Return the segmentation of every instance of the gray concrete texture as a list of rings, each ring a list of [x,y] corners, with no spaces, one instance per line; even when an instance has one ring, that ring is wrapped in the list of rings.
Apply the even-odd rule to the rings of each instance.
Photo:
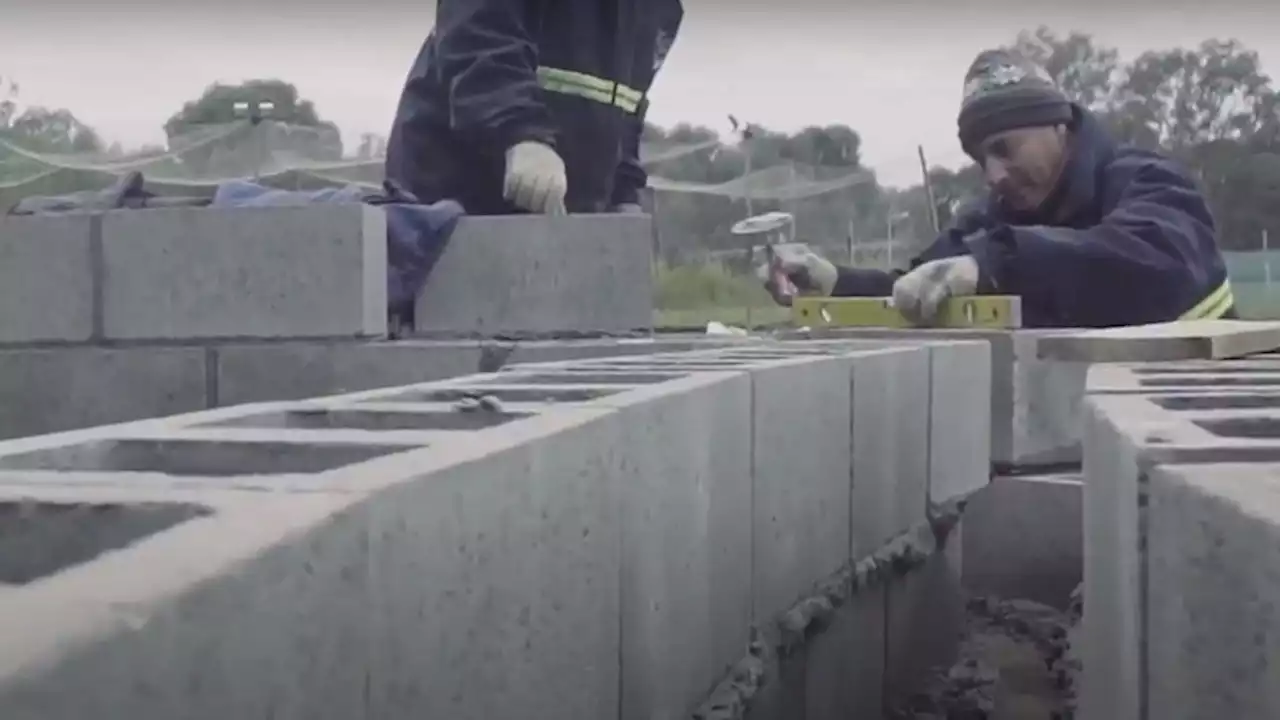
[[[965,589],[972,595],[1031,600],[1066,610],[1071,594],[1083,579],[1083,481],[1078,474],[993,478],[989,486],[973,496],[965,512],[966,532],[963,561]]]
[[[1181,720],[1220,718],[1280,718],[1280,687],[1274,677],[1280,646],[1275,604],[1280,588],[1276,554],[1280,524],[1280,466],[1273,464],[1219,464],[1206,466],[1168,465],[1154,468],[1149,477],[1147,584],[1148,717]]]
[[[780,335],[784,339],[875,339],[892,342],[918,343],[923,340],[983,340],[990,344],[991,369],[990,400],[990,433],[992,461],[1001,472],[1029,468],[1035,469],[1081,462],[1080,402],[1083,396],[1088,365],[1084,363],[1043,360],[1039,358],[1039,343],[1045,338],[1072,332],[1063,330],[1027,330],[1003,331],[931,329],[909,330],[859,329],[788,330]]]
[[[1273,700],[1249,671],[1240,671],[1231,682],[1221,682],[1225,668],[1240,668],[1241,657],[1230,647],[1242,627],[1258,628],[1272,621],[1269,607],[1249,604],[1257,583],[1237,596],[1235,586],[1209,586],[1208,557],[1228,557],[1228,546],[1267,518],[1265,483],[1255,489],[1259,504],[1242,507],[1230,494],[1243,477],[1271,477],[1270,463],[1280,462],[1280,423],[1273,417],[1280,403],[1274,357],[1223,363],[1190,363],[1093,369],[1090,373],[1090,395],[1087,399],[1084,478],[1084,636],[1081,710],[1083,718],[1143,718],[1269,717],[1272,711],[1254,712]],[[1255,663],[1271,662],[1265,642],[1252,650]],[[1155,478],[1162,478],[1161,501],[1156,502]],[[1201,671],[1216,662],[1224,669],[1216,674]],[[1252,476],[1233,466],[1252,463]],[[1196,691],[1204,693],[1200,701],[1190,702]],[[1214,500],[1220,481],[1223,495]],[[1235,558],[1221,572],[1229,573]],[[1265,573],[1255,562],[1252,571]]]
[[[653,295],[651,262],[652,220],[648,215],[578,215],[561,217],[521,216],[463,218],[415,304],[415,332],[429,336],[470,336],[521,335],[556,332],[615,333],[652,329],[653,322]]]
[[[79,346],[0,349],[0,439],[77,429],[251,402],[289,400],[439,380],[499,367],[507,363],[627,355],[739,344],[733,341],[693,336],[614,340],[580,340],[516,342],[399,340],[395,341],[341,340],[265,342],[232,342],[196,345],[101,347]]]
[[[939,347],[737,351],[742,367],[569,369],[541,366],[302,401],[259,403],[0,443],[0,635],[0,716],[15,720],[55,720],[105,712],[124,717],[400,718],[404,717],[671,718],[687,716],[746,650],[752,623],[782,612],[866,549],[857,545],[923,521],[928,488],[920,476],[897,476],[898,442],[879,449],[895,457],[860,466],[853,460],[862,416],[915,436],[933,395],[890,394],[895,406],[875,406],[886,394],[859,396],[859,380],[905,388],[929,385],[919,374]],[[928,580],[904,579],[841,609],[840,619],[779,687],[806,697],[804,718],[848,718],[847,711],[878,713],[884,687],[905,690],[919,660],[919,627],[958,610],[939,588],[954,585],[957,560],[937,557]],[[472,392],[498,397],[502,409],[464,412],[453,403]],[[959,353],[980,377],[985,356],[958,342]],[[973,435],[974,447],[955,450],[986,462],[986,436]],[[875,507],[860,507],[858,489],[877,486]],[[934,482],[947,495],[979,480]],[[873,516],[879,525],[871,535],[854,529]],[[856,676],[866,695],[839,682]]]
[[[377,337],[386,333],[386,222],[381,210],[356,203],[317,206],[237,209],[177,208],[0,218],[0,343],[11,344],[123,341],[174,341],[215,338]]]
[[[865,522],[856,523],[859,535],[852,540],[864,549],[877,546],[919,521],[930,503],[940,504],[968,495],[986,485],[990,476],[990,417],[986,410],[992,374],[990,347],[979,341],[933,339],[921,341],[850,340],[772,343],[709,349],[675,355],[658,353],[642,361],[614,358],[582,362],[512,365],[508,372],[526,372],[538,368],[578,372],[602,368],[639,371],[687,368],[716,369],[737,363],[810,354],[859,354],[859,361],[851,366],[850,400],[855,473],[873,477],[898,477],[898,483],[887,487],[877,483],[861,487],[855,479],[856,505],[869,509]],[[811,405],[792,400],[818,414],[833,402],[821,402],[818,390]],[[811,380],[796,372],[796,384]],[[922,447],[930,448],[928,454],[919,454]],[[844,419],[832,416],[831,424]]]

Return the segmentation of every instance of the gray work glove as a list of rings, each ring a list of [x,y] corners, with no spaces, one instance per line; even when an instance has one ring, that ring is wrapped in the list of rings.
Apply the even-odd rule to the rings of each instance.
[[[516,144],[507,150],[505,156],[504,198],[520,208],[529,212],[550,215],[565,215],[565,198],[567,191],[567,180],[564,162],[551,146],[535,141],[526,141]]]
[[[818,255],[803,243],[790,243],[773,246],[773,259],[768,265],[760,269],[759,274],[774,301],[782,305],[789,305],[791,298],[789,291],[793,289],[803,296],[830,296],[837,282],[838,272],[834,264]]]
[[[975,294],[979,283],[979,266],[972,256],[964,255],[926,262],[900,277],[893,286],[893,298],[895,306],[909,321],[922,325],[932,325],[936,319],[942,302],[948,298]]]
[[[620,214],[636,215],[637,214],[645,214],[644,208],[640,204],[632,203],[620,203],[611,207],[610,212]]]

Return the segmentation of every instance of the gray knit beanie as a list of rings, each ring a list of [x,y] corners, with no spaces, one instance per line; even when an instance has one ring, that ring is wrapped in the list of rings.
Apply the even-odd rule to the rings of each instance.
[[[1068,124],[1073,120],[1073,109],[1069,100],[1038,65],[1012,52],[1005,50],[987,50],[978,55],[965,75],[964,95],[958,119],[959,138],[966,153],[978,160],[976,149],[984,140],[992,135],[1016,128]]]

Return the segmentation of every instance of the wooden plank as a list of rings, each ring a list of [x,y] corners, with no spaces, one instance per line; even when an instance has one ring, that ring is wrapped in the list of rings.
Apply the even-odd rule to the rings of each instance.
[[[1099,363],[1227,359],[1280,349],[1280,322],[1232,320],[1200,320],[1094,330],[1046,337],[1038,340],[1038,356],[1042,359]]]

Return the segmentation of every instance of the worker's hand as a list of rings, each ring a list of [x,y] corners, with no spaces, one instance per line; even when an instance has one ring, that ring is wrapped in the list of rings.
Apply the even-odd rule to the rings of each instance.
[[[627,214],[629,215],[644,214],[645,212],[643,208],[640,204],[632,203],[620,203],[611,207],[611,212],[619,214]]]
[[[936,319],[942,302],[948,298],[975,294],[979,281],[979,267],[974,258],[968,255],[934,260],[923,264],[899,278],[893,286],[893,298],[895,306],[908,320],[921,325],[931,325]]]
[[[760,271],[765,286],[776,303],[789,306],[791,298],[785,284],[789,283],[800,295],[819,296],[831,296],[837,281],[838,273],[835,265],[813,252],[808,246],[800,243],[775,246],[772,261]]]
[[[542,143],[531,141],[517,143],[506,151],[506,168],[504,180],[504,197],[519,208],[534,213],[553,215],[565,215],[565,198],[567,190],[567,180],[564,162],[554,149]]]

